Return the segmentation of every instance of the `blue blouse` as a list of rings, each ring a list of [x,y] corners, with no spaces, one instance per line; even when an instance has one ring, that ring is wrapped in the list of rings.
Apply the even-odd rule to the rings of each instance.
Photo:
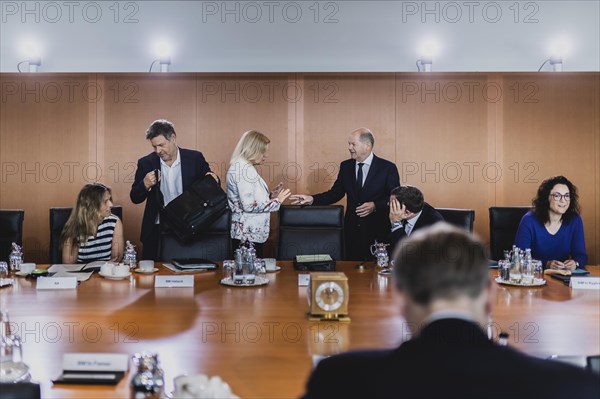
[[[532,210],[523,216],[516,234],[515,245],[520,249],[531,248],[533,259],[540,259],[544,267],[549,260],[553,260],[564,261],[570,258],[574,259],[583,268],[587,263],[587,258],[584,235],[583,224],[580,215],[576,215],[568,222],[563,222],[557,232],[553,235],[548,232],[545,227],[535,216]]]

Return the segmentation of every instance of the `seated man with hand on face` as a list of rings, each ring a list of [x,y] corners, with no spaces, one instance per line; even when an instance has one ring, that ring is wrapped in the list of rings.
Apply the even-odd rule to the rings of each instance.
[[[389,217],[391,225],[390,246],[390,254],[400,241],[407,237],[415,231],[421,228],[429,226],[444,220],[441,214],[424,201],[423,193],[416,187],[407,185],[398,187],[392,190],[390,198],[390,208]]]
[[[509,347],[498,345],[489,340],[484,330],[494,302],[494,283],[489,279],[488,261],[484,247],[475,236],[444,223],[439,223],[434,226],[419,230],[401,242],[394,256],[394,272],[400,309],[413,336],[396,349],[364,351],[343,354],[324,359],[316,367],[307,384],[305,398],[566,398],[600,398],[600,383],[594,374],[567,364],[528,356]]]

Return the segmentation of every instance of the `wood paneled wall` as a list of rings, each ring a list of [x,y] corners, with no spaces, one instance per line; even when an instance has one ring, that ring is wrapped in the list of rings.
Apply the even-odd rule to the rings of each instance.
[[[85,74],[0,74],[0,161],[1,169],[0,208],[25,208],[24,244],[27,260],[47,263],[49,238],[48,208],[56,206],[72,206],[83,183],[98,180],[112,186],[115,203],[124,206],[125,238],[138,243],[143,205],[133,205],[128,198],[137,159],[152,149],[143,136],[146,128],[156,118],[167,118],[175,123],[180,146],[201,150],[216,172],[224,179],[230,155],[240,135],[248,129],[259,129],[272,139],[268,161],[261,169],[263,176],[271,186],[282,180],[293,192],[312,193],[327,189],[336,178],[339,162],[347,158],[347,135],[354,127],[367,126],[376,134],[375,153],[397,163],[402,183],[420,186],[428,202],[437,207],[473,208],[476,212],[475,230],[486,242],[489,237],[488,206],[528,205],[542,179],[551,175],[564,174],[579,187],[590,263],[600,263],[600,73],[342,73],[210,74]],[[268,247],[272,251],[278,233],[273,229]]]

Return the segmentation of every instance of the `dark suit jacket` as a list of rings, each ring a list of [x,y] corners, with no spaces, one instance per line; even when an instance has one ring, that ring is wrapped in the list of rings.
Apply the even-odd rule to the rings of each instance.
[[[135,179],[130,192],[131,201],[136,205],[146,200],[141,231],[141,241],[144,242],[151,232],[157,216],[160,210],[160,206],[156,190],[158,186],[153,187],[151,190],[146,190],[143,181],[146,174],[151,171],[156,169],[160,170],[160,159],[157,154],[153,152],[139,159],[137,165]],[[211,169],[200,151],[179,148],[181,159],[182,188],[184,190],[198,178],[204,176]]]
[[[359,198],[356,188],[356,160],[350,159],[342,162],[337,178],[330,190],[313,196],[313,205],[327,205],[332,204],[342,199],[346,195],[347,204],[345,218],[346,259],[361,260],[372,257],[368,248],[376,239],[380,242],[384,242],[388,239],[390,227],[388,215],[389,211],[388,203],[391,190],[400,185],[398,171],[395,165],[391,162],[373,155],[373,160]],[[364,218],[359,218],[354,211],[361,204],[372,200],[376,206],[376,212]]]
[[[417,221],[411,233],[421,228],[429,226],[444,220],[442,215],[436,210],[427,203],[425,201],[422,212]],[[390,233],[390,253],[393,254],[394,249],[401,240],[407,237],[405,230],[402,227]]]
[[[443,319],[433,322],[424,328],[419,336],[404,343],[397,349],[348,353],[324,359],[319,363],[308,381],[304,398],[504,398],[600,398],[600,382],[592,373],[559,362],[529,357],[508,347],[499,346],[489,341],[477,324],[457,319]]]

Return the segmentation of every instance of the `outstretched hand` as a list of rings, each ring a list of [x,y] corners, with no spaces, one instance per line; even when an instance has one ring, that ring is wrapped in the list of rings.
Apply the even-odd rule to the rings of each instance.
[[[274,199],[277,198],[281,191],[283,187],[283,180],[276,185],[276,186],[270,193],[270,199]]]
[[[290,196],[291,192],[288,188],[281,190],[280,191],[276,198],[280,203],[282,203]]]
[[[312,204],[313,200],[313,197],[309,195],[295,194],[297,195],[293,195],[289,198],[292,200],[292,204],[295,205],[308,205]]]

